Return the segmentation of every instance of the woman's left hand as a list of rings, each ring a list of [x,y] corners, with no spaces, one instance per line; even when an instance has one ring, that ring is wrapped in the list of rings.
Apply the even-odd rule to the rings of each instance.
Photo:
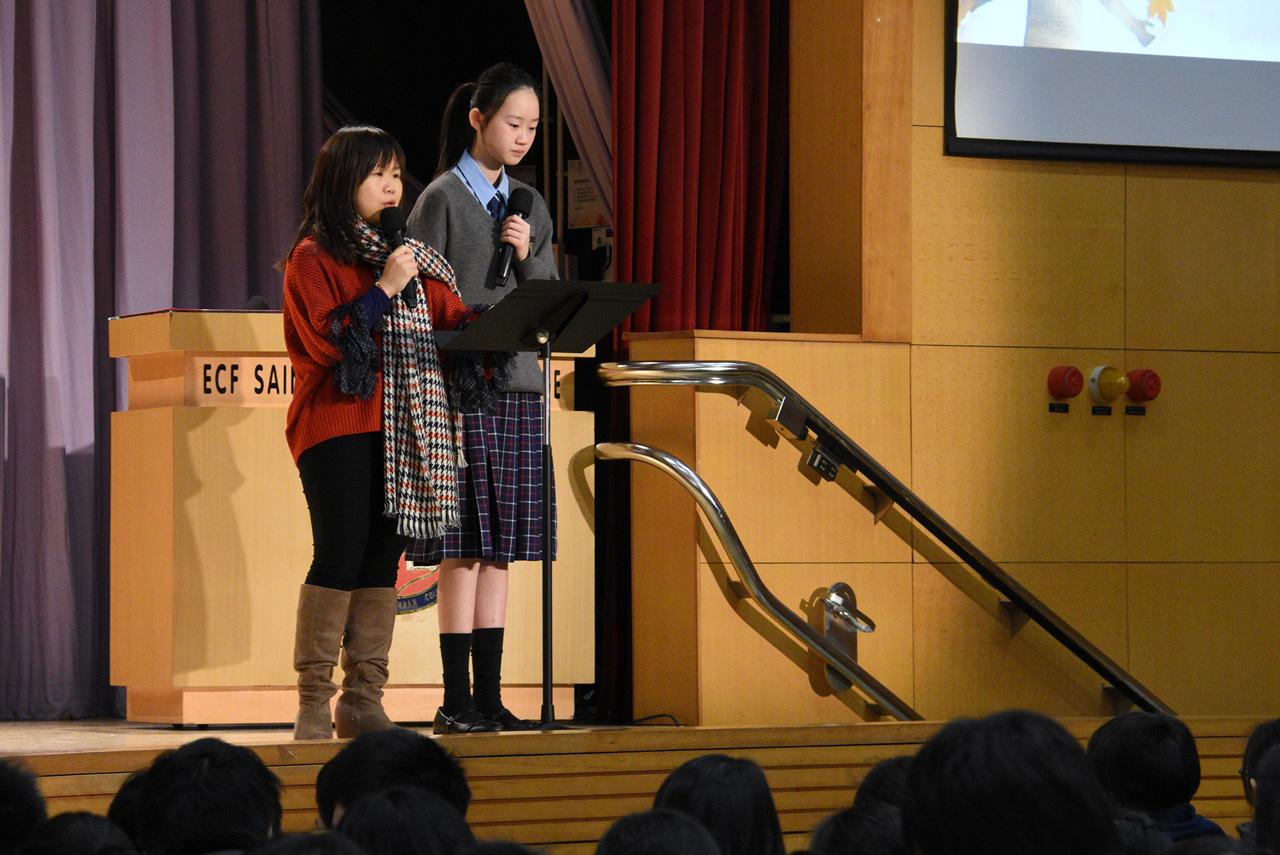
[[[529,223],[521,217],[513,215],[504,220],[500,234],[500,240],[510,244],[514,247],[515,256],[518,261],[524,261],[529,257],[531,242],[531,231]]]

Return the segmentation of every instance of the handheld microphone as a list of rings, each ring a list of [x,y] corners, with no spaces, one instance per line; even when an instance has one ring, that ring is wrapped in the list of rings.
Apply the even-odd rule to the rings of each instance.
[[[527,219],[533,205],[532,193],[526,188],[518,187],[512,191],[507,208],[507,214]],[[510,273],[514,250],[514,245],[503,241],[499,249],[498,263],[494,279],[494,288],[504,287]]]
[[[397,207],[389,207],[382,210],[380,221],[380,228],[387,240],[391,251],[398,249],[405,241],[406,216],[403,210]],[[418,300],[419,279],[415,276],[400,293],[400,297],[408,307],[413,308],[417,306]]]

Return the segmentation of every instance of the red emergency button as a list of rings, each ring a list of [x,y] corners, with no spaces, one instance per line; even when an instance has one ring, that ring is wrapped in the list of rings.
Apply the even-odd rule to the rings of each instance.
[[[1157,372],[1148,368],[1131,369],[1127,374],[1129,381],[1129,388],[1127,392],[1129,399],[1136,403],[1143,403],[1151,401],[1158,397],[1162,388],[1161,379]]]
[[[1047,383],[1049,394],[1057,400],[1065,400],[1075,397],[1083,390],[1084,382],[1084,376],[1081,370],[1074,366],[1068,365],[1057,365],[1052,368],[1048,375]]]

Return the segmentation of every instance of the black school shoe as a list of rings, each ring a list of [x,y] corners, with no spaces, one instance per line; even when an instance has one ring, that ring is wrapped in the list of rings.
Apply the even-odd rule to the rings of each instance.
[[[530,731],[539,729],[539,722],[522,719],[516,716],[503,706],[498,713],[485,717],[496,727],[493,729],[504,731]]]
[[[495,732],[503,729],[500,725],[480,714],[473,706],[454,716],[450,716],[444,713],[443,708],[438,709],[433,722],[433,731],[434,735]]]

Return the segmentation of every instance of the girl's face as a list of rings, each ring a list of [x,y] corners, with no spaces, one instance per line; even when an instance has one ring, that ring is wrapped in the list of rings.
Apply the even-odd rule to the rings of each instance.
[[[479,109],[472,108],[469,115],[470,123],[476,131],[475,153],[479,155],[477,159],[494,167],[498,165],[515,166],[520,162],[534,142],[539,119],[539,101],[535,92],[528,87],[512,91],[495,114],[486,121]]]
[[[380,223],[381,213],[385,208],[399,206],[403,189],[400,166],[393,162],[376,166],[356,189],[355,206],[358,215],[370,224],[376,225]]]

